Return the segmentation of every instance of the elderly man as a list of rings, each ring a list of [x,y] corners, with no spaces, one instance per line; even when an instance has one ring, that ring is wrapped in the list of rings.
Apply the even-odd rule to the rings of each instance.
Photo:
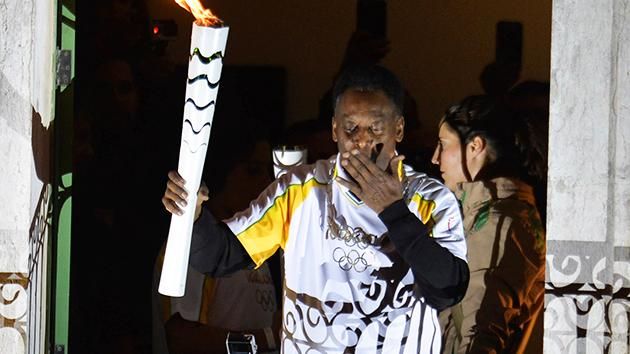
[[[247,267],[259,266],[279,248],[284,250],[284,289],[282,347],[283,353],[439,353],[441,342],[437,311],[460,302],[465,293],[469,277],[461,216],[456,199],[442,184],[402,164],[404,157],[396,153],[396,144],[403,140],[404,120],[401,114],[404,94],[401,84],[391,72],[379,66],[349,68],[339,76],[333,91],[334,113],[331,136],[338,146],[339,153],[329,159],[295,168],[272,183],[247,209],[222,222],[216,221],[210,213],[198,205],[190,256],[191,264],[200,271],[216,276]],[[171,172],[163,200],[166,210],[179,214],[187,196],[182,178],[175,172]],[[207,191],[202,189],[199,201],[207,200]]]

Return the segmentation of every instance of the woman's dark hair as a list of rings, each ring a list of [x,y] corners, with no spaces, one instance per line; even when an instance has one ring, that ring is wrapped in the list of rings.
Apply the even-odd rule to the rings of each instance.
[[[481,95],[479,96],[470,96],[447,109],[447,110],[440,124],[446,123],[459,136],[462,146],[462,150],[465,154],[465,146],[476,137],[482,137],[490,148],[491,160],[483,168],[478,175],[482,178],[492,178],[501,176],[518,177],[530,183],[546,179],[546,158],[535,147],[533,140],[536,134],[523,118],[511,109],[501,100],[489,96]]]
[[[359,65],[346,68],[339,76],[336,81],[333,90],[333,110],[334,110],[341,95],[350,90],[369,91],[367,92],[382,91],[390,99],[399,115],[403,112],[405,94],[403,86],[395,75],[390,71],[382,66],[374,65]]]

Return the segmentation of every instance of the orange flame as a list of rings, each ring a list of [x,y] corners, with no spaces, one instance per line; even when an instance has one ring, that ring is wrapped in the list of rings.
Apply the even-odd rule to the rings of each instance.
[[[211,10],[207,9],[201,4],[200,0],[175,0],[176,3],[191,13],[196,19],[195,23],[200,26],[213,27],[219,27],[223,25],[223,21],[213,14]]]

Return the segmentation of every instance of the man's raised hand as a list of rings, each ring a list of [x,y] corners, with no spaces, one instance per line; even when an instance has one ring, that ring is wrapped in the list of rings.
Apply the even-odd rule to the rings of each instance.
[[[162,202],[166,210],[173,214],[179,215],[183,215],[183,209],[187,204],[188,192],[185,188],[185,180],[180,176],[178,172],[173,170],[168,173],[168,179],[165,192],[162,198]],[[201,204],[209,199],[209,190],[203,182],[198,191],[195,212],[195,220],[198,218],[201,212]]]
[[[348,188],[367,205],[378,214],[382,212],[385,208],[398,200],[402,199],[402,183],[397,173],[399,163],[404,159],[404,155],[397,155],[390,159],[389,164],[389,168],[384,171],[368,158],[356,150],[341,154],[341,164],[349,175],[353,177],[356,183],[337,177],[336,181]]]

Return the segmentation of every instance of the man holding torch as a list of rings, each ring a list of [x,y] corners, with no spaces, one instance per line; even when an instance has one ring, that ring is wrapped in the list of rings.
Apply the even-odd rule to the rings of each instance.
[[[401,113],[404,92],[401,84],[391,72],[379,66],[360,66],[346,69],[338,78],[333,92],[334,114],[332,121],[332,136],[340,152],[330,159],[294,168],[267,187],[249,208],[224,221],[218,221],[200,204],[208,198],[203,192],[197,199],[190,255],[190,264],[200,271],[213,276],[225,275],[240,269],[259,266],[281,247],[284,251],[283,321],[281,347],[283,353],[317,352],[322,353],[439,353],[441,338],[436,311],[456,304],[464,296],[469,278],[462,222],[457,200],[442,184],[402,164],[403,156],[396,154],[396,145],[403,139],[404,121]],[[170,213],[181,214],[191,191],[184,190],[185,182],[177,172],[171,171],[162,202]]]

